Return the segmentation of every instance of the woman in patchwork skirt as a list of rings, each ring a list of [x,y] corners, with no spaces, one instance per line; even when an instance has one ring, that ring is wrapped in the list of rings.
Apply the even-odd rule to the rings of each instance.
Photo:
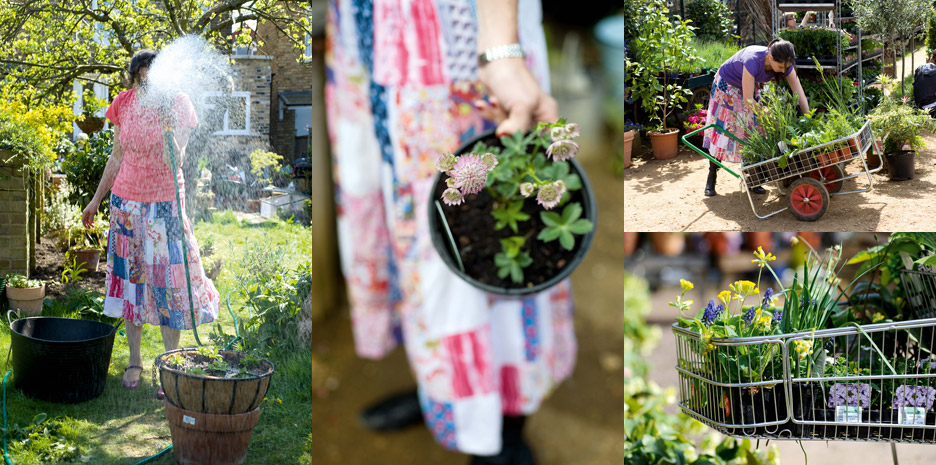
[[[800,109],[806,114],[809,110],[809,105],[794,68],[795,52],[793,44],[778,38],[772,40],[766,47],[756,45],[743,48],[721,65],[714,79],[708,108],[706,125],[714,124],[736,136],[741,140],[745,140],[748,132],[754,128],[755,124],[752,108],[756,98],[755,90],[768,81],[784,78],[798,98]],[[722,162],[741,163],[740,144],[727,135],[712,128],[704,131],[703,148],[708,149],[710,155]],[[710,162],[710,168],[704,192],[707,197],[716,195],[715,186],[718,167],[714,162]],[[766,191],[760,186],[751,191],[761,195]]]
[[[209,323],[217,317],[220,301],[218,292],[204,273],[191,223],[178,207],[174,183],[178,182],[181,199],[185,198],[181,163],[189,133],[197,123],[194,107],[184,93],[178,96],[173,107],[171,120],[175,122],[172,139],[179,157],[178,170],[174,177],[164,161],[163,126],[154,109],[141,106],[137,98],[156,53],[145,49],[135,54],[129,66],[131,88],[118,94],[104,115],[115,125],[113,150],[94,196],[82,213],[82,220],[86,228],[90,226],[104,196],[110,191],[110,226],[107,250],[106,290],[104,313],[110,317],[124,317],[130,354],[123,378],[123,386],[132,390],[139,386],[143,369],[140,349],[143,323],[159,325],[166,351],[178,348],[180,330],[193,328],[189,295],[191,289],[196,324]],[[191,277],[191,288],[187,284],[183,248],[187,250],[188,266]],[[160,387],[155,395],[160,399],[165,396]],[[184,235],[180,230],[180,220],[184,226]]]

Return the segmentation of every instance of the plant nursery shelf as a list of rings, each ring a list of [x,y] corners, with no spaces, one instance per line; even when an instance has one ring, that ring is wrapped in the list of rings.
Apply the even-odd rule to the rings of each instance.
[[[784,11],[829,11],[835,9],[835,2],[822,3],[784,2],[776,4],[778,9]]]

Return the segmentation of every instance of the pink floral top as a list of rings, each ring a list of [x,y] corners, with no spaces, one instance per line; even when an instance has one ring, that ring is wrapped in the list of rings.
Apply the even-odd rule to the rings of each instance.
[[[123,160],[112,189],[114,194],[124,199],[143,202],[158,202],[175,200],[175,193],[171,172],[163,158],[163,144],[164,138],[159,120],[155,110],[141,106],[137,101],[135,88],[121,92],[115,98],[104,115],[119,128],[118,141],[123,152]],[[180,145],[184,146],[191,130],[198,122],[192,103],[186,95],[180,93],[173,108],[176,122],[176,139]],[[177,178],[180,189],[180,194],[184,199],[184,180],[178,154],[176,154],[178,167]]]

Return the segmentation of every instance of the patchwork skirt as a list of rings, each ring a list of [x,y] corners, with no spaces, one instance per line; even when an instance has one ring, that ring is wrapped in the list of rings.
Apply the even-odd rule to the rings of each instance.
[[[191,309],[184,261],[183,246],[187,251],[195,318],[197,325],[214,321],[219,311],[220,297],[211,280],[205,276],[192,226],[183,213],[184,237],[179,228],[178,208],[176,201],[156,202],[131,201],[112,194],[110,202],[110,229],[108,237],[104,311],[107,316],[124,318],[128,324],[140,325],[144,323],[165,326],[180,330],[192,329]]]
[[[707,115],[706,125],[715,124],[742,140],[746,140],[747,134],[753,129],[755,118],[749,105],[743,105],[743,99],[742,90],[727,83],[720,75],[716,73],[711,92]],[[741,144],[736,141],[729,136],[712,128],[704,130],[703,147],[708,149],[709,154],[721,161],[741,163]]]

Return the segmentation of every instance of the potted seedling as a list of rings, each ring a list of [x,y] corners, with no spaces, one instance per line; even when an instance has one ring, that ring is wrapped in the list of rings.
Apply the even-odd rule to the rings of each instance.
[[[633,45],[638,59],[628,62],[627,66],[632,97],[641,102],[642,109],[650,114],[656,123],[650,127],[649,134],[656,159],[671,159],[677,155],[679,127],[668,126],[668,117],[685,103],[691,93],[677,82],[677,76],[679,66],[697,62],[698,58],[692,45],[693,30],[688,19],[674,21],[668,16],[669,11],[664,0],[650,0]]]
[[[20,274],[9,274],[4,278],[6,295],[11,310],[17,310],[29,316],[36,316],[40,315],[45,295],[45,284],[42,280],[29,279]]]
[[[252,432],[259,419],[259,406],[267,392],[275,366],[268,360],[237,351],[219,350],[208,347],[171,350],[160,355],[155,360],[161,386],[166,396],[166,416],[169,423],[175,457],[181,463],[244,463]]]
[[[66,265],[75,269],[82,269],[92,272],[96,271],[102,254],[105,253],[106,239],[109,226],[100,213],[95,218],[90,228],[86,228],[80,223],[73,224],[67,231],[68,248],[65,255]]]
[[[579,127],[561,120],[556,123],[541,123],[532,132],[497,138],[492,131],[466,143],[455,154],[444,154],[437,161],[438,174],[434,182],[428,207],[430,235],[434,246],[445,263],[464,280],[485,291],[505,295],[524,295],[544,290],[562,281],[582,261],[591,244],[596,216],[596,205],[594,195],[584,171],[574,158],[580,148],[574,139],[579,135]]]

